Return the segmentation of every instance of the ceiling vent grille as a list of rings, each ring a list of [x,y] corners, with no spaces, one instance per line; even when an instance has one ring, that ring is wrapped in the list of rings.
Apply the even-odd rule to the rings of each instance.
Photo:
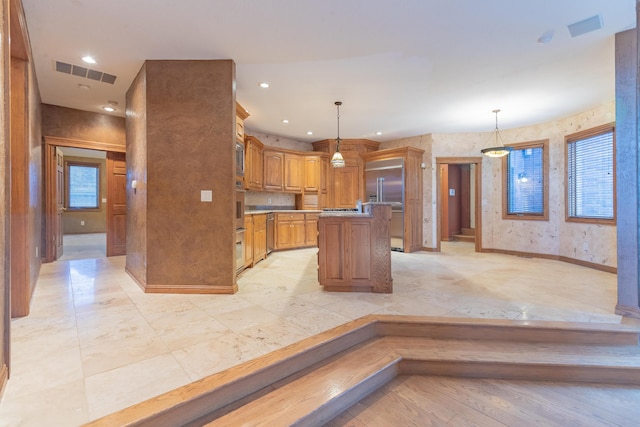
[[[55,71],[63,73],[68,74],[101,82],[109,84],[114,84],[117,78],[117,76],[80,66],[66,63],[59,61],[55,61]]]
[[[587,33],[601,29],[603,25],[602,19],[600,15],[596,15],[591,17],[575,23],[571,24],[567,26],[570,33],[572,37],[576,37]]]

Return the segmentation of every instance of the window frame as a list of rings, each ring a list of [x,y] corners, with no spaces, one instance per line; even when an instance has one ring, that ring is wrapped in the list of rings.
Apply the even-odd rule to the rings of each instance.
[[[101,181],[102,176],[101,171],[102,164],[98,163],[77,161],[65,161],[65,165],[64,202],[65,209],[69,212],[97,212],[101,211],[100,197]],[[71,166],[90,167],[97,169],[96,196],[96,207],[70,207],[70,180],[69,178]]]
[[[617,168],[616,155],[616,136],[615,121],[599,126],[565,136],[565,222],[611,225],[616,225],[617,221],[617,179],[616,172]],[[613,145],[612,149],[613,173],[613,218],[577,217],[569,215],[569,144],[578,140],[584,139],[606,133],[612,132],[612,141]]]
[[[502,157],[502,181],[503,185],[502,202],[502,219],[509,220],[522,220],[545,221],[549,221],[549,139],[510,144],[504,144],[513,148],[512,152],[532,148],[542,148],[543,152],[543,210],[542,214],[534,214],[508,213],[508,166],[509,158],[512,154]]]

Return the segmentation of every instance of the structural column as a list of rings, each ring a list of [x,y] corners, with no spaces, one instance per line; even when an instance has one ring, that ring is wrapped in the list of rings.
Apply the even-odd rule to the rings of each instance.
[[[640,213],[640,177],[638,172],[640,168],[639,145],[638,137],[640,121],[638,103],[640,99],[640,69],[638,65],[639,32],[635,29],[616,34],[616,146],[617,218],[618,288],[617,314],[640,318],[640,243],[639,239]],[[637,0],[636,13],[640,10],[640,0]]]

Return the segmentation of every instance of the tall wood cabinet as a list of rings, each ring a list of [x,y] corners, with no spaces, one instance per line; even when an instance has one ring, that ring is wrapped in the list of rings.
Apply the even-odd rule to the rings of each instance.
[[[282,192],[284,188],[283,180],[284,168],[284,154],[283,152],[271,149],[265,149],[263,154],[264,180],[263,185],[265,191],[278,191]]]

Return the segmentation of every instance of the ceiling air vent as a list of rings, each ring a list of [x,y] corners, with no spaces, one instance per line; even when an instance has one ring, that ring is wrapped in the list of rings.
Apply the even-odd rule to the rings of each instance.
[[[591,17],[575,23],[568,25],[568,29],[572,37],[576,37],[587,33],[601,29],[603,25],[602,19],[600,15],[596,15]]]
[[[117,76],[105,73],[99,71],[76,65],[66,63],[59,61],[55,61],[55,71],[63,73],[68,74],[101,82],[109,84],[114,84],[117,78]]]

